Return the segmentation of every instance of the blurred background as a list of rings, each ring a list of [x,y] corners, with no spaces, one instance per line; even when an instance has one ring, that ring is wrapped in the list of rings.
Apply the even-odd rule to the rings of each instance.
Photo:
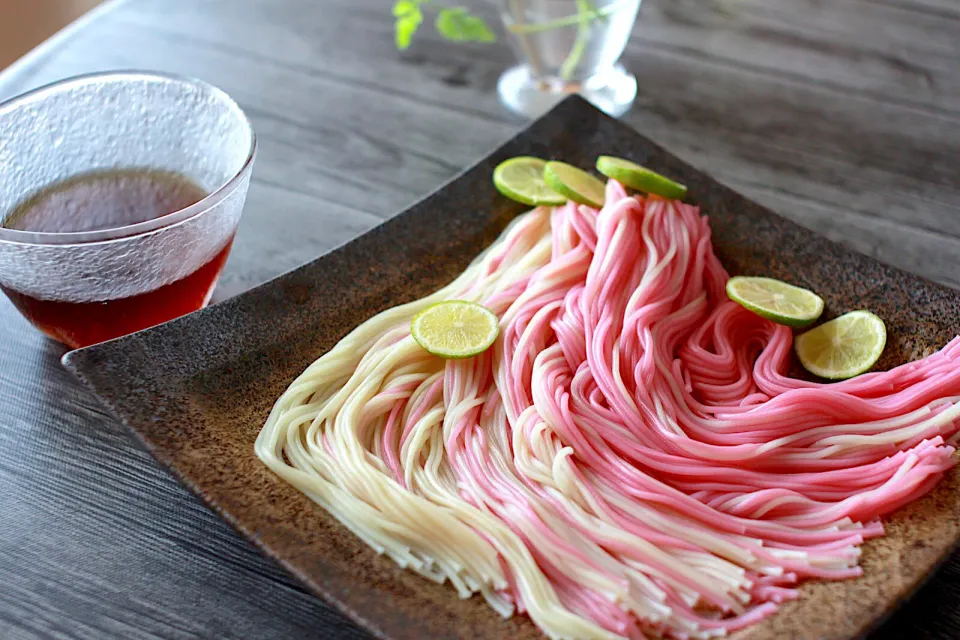
[[[5,68],[36,46],[74,20],[100,3],[102,0],[0,0],[0,70]]]

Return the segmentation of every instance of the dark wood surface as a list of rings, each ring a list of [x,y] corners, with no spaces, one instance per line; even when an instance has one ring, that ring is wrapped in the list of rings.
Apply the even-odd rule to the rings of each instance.
[[[954,0],[647,0],[624,60],[640,79],[640,101],[625,119],[642,132],[761,203],[872,256],[955,287],[960,285],[960,5]],[[250,114],[262,143],[246,210],[217,298],[228,297],[300,264],[374,225],[428,192],[523,125],[500,108],[495,95],[496,76],[512,59],[505,45],[449,45],[425,29],[408,53],[393,50],[388,0],[128,0],[112,4],[0,76],[0,97],[76,73],[113,68],[154,68],[197,76],[228,90]],[[3,298],[0,302],[0,638],[367,638],[294,583],[170,478],[59,364],[63,349],[37,335]],[[875,639],[960,637],[960,559],[957,555],[875,635]],[[494,20],[492,5],[477,3],[478,10]]]

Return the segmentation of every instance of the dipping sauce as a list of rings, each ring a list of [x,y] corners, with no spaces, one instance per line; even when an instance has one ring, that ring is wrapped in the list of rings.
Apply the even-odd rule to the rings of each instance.
[[[206,197],[207,192],[187,177],[174,172],[149,169],[131,169],[86,173],[47,187],[19,204],[3,221],[2,227],[21,231],[55,233],[85,232],[119,228],[158,218],[192,205]],[[233,240],[232,236],[210,260],[182,279],[133,296],[92,302],[74,302],[36,298],[6,287],[0,287],[24,316],[47,335],[74,348],[86,346],[158,324],[201,308],[207,303],[228,256]]]

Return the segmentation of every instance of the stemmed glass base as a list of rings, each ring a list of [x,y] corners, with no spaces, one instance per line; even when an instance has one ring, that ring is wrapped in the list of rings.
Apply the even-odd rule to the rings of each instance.
[[[577,93],[611,116],[618,117],[630,110],[637,94],[637,84],[636,77],[619,64],[605,71],[595,74],[582,83],[568,83],[558,79],[540,79],[535,77],[528,66],[522,64],[507,69],[500,77],[498,84],[498,94],[503,105],[516,114],[532,118],[540,116],[569,94]]]

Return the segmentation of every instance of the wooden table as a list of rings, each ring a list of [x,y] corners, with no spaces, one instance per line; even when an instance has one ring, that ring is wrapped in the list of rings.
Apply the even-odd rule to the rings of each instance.
[[[625,119],[639,130],[780,213],[886,262],[960,287],[960,7],[956,0],[647,0],[624,63],[639,76],[640,101]],[[424,28],[412,49],[401,55],[393,49],[389,0],[131,0],[110,3],[0,76],[0,97],[76,73],[115,68],[152,68],[197,76],[221,86],[238,100],[253,120],[261,145],[244,219],[217,297],[231,296],[304,262],[372,226],[433,189],[523,125],[503,111],[495,96],[496,79],[512,58],[505,45],[451,45]],[[38,336],[3,298],[0,309],[0,638],[368,638],[298,586],[171,479],[58,363],[64,349]],[[960,638],[960,555],[955,555],[918,595],[874,635],[883,638]],[[480,4],[479,10],[495,21],[493,6]]]

